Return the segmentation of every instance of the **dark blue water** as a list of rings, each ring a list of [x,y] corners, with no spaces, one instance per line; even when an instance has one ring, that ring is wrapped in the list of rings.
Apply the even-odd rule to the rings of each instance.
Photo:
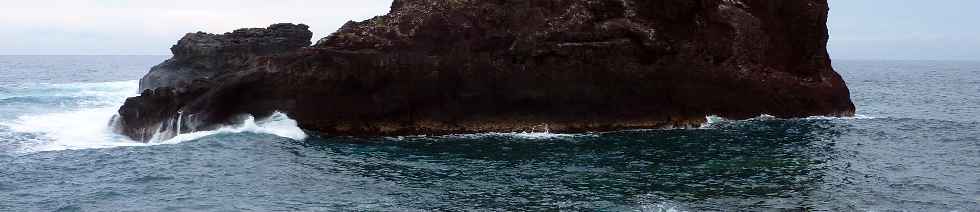
[[[851,119],[820,118],[781,120],[762,117],[744,121],[717,120],[701,129],[636,131],[589,134],[507,133],[429,137],[324,138],[295,131],[295,124],[285,116],[228,127],[219,131],[198,133],[152,144],[138,144],[108,132],[106,122],[124,98],[136,94],[136,79],[165,57],[95,56],[0,56],[0,211],[283,211],[547,210],[662,211],[805,210],[856,211],[980,211],[980,62],[920,61],[835,61],[835,66],[848,81],[862,117]]]

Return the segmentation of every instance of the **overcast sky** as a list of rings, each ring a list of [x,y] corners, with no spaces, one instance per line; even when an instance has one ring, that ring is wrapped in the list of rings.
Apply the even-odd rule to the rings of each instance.
[[[220,33],[244,27],[262,27],[281,22],[304,23],[310,25],[315,34],[314,40],[327,35],[348,20],[361,20],[386,13],[391,0],[132,0],[36,0],[24,1],[4,0],[0,9],[0,54],[147,54],[162,55],[169,54],[169,47],[187,32],[202,31]],[[976,21],[980,19],[980,0],[831,0],[831,56],[836,59],[941,59],[980,60],[980,28]]]

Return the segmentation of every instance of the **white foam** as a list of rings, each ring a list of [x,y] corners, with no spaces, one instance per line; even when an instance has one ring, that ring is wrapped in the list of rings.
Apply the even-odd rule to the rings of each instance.
[[[599,134],[593,133],[570,134],[546,132],[511,132],[507,133],[497,132],[492,132],[488,133],[459,134],[440,136],[436,138],[452,138],[475,139],[481,139],[495,137],[500,137],[525,140],[543,140],[566,139],[574,138],[593,137],[599,136]]]
[[[216,130],[208,131],[202,131],[184,134],[165,140],[153,140],[147,143],[138,142],[113,132],[107,122],[115,113],[116,107],[107,107],[67,112],[23,116],[11,123],[0,123],[15,132],[40,135],[33,145],[21,147],[21,152],[37,152],[105,148],[132,146],[146,146],[166,144],[176,144],[218,134],[250,132],[248,133],[269,134],[296,140],[304,140],[309,136],[299,127],[297,122],[284,114],[277,112],[268,118],[256,121],[253,117],[249,116],[240,124],[222,127]]]
[[[744,120],[731,120],[718,116],[714,115],[705,117],[706,122],[701,125],[699,129],[710,129],[715,126],[722,123],[737,121],[762,121],[785,120],[856,120],[871,119],[875,119],[875,117],[858,114],[854,116],[850,117],[841,117],[819,116],[813,116],[805,118],[795,119],[784,119],[778,118],[774,116],[766,114],[763,114],[757,117]]]
[[[459,134],[441,135],[437,136],[421,135],[409,136],[387,137],[389,139],[399,141],[405,140],[407,138],[434,138],[441,139],[445,138],[480,139],[492,137],[502,137],[529,140],[545,140],[565,138],[570,138],[588,136],[597,136],[593,133],[581,134],[569,134],[555,133],[551,132],[547,124],[543,124],[531,128],[530,131],[514,132],[495,132],[479,133]]]
[[[489,133],[467,134],[463,134],[451,135],[448,137],[454,137],[472,139],[477,139],[489,137],[506,137],[518,139],[535,140],[543,140],[563,138],[579,137],[585,134],[563,134],[547,132],[512,132],[510,133]]]
[[[860,114],[856,114],[855,116],[849,117],[839,117],[819,116],[815,116],[804,118],[806,120],[859,120],[872,119],[876,119],[876,117],[869,116]]]
[[[22,141],[23,146],[18,147],[19,151],[24,153],[35,152],[121,147],[126,146],[143,146],[179,143],[217,134],[246,132],[275,135],[298,140],[304,140],[307,136],[304,131],[298,127],[298,123],[284,114],[278,112],[267,118],[257,121],[251,117],[245,118],[243,123],[232,126],[223,127],[213,131],[196,132],[177,136],[171,139],[153,141],[149,143],[136,142],[124,136],[113,133],[108,121],[113,117],[126,98],[133,95],[138,88],[138,81],[123,81],[121,82],[57,84],[41,84],[20,86],[11,94],[23,96],[59,96],[94,97],[92,101],[66,111],[50,111],[46,113],[30,114],[22,114],[11,120],[0,120],[0,126],[4,126],[14,133],[30,134],[31,141]]]
[[[688,211],[681,206],[681,205],[662,197],[655,195],[650,194],[646,195],[640,195],[637,201],[639,204],[639,208],[635,211],[652,212],[683,212]]]
[[[706,121],[698,128],[700,129],[709,128],[714,125],[720,123],[727,121],[729,121],[728,120],[722,117],[715,115],[710,115],[712,116],[707,116],[705,117]]]
[[[751,120],[764,120],[762,121],[769,120],[776,120],[780,119],[772,115],[767,114],[763,114],[759,116],[754,118],[748,119]]]
[[[34,141],[22,142],[27,144],[18,148],[25,152],[52,151],[75,149],[102,148],[142,145],[142,144],[130,141],[123,136],[114,134],[107,125],[108,121],[127,97],[133,95],[138,88],[138,81],[122,81],[118,82],[54,84],[41,84],[23,85],[15,88],[9,97],[46,96],[93,97],[76,107],[66,111],[50,111],[33,114],[23,114],[12,120],[0,120],[0,125],[5,126],[15,133],[33,134]]]
[[[298,123],[294,120],[289,118],[285,113],[276,112],[267,118],[256,121],[253,116],[245,116],[243,123],[222,127],[216,130],[208,131],[201,131],[183,134],[180,134],[172,138],[164,140],[151,140],[149,144],[171,144],[184,142],[194,140],[213,135],[233,133],[253,133],[274,135],[295,140],[303,140],[309,137],[302,129],[298,127]]]
[[[132,141],[122,136],[113,133],[107,125],[108,119],[112,117],[118,107],[97,108],[37,115],[24,115],[9,123],[0,123],[17,133],[26,133],[39,135],[34,144],[21,147],[22,151],[27,152],[52,151],[99,148],[107,148],[125,146],[137,146],[145,144]]]

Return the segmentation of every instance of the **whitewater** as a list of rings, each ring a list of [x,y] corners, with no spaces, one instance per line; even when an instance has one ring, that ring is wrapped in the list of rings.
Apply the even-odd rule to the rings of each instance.
[[[180,143],[222,133],[249,133],[270,134],[302,141],[308,136],[296,123],[285,114],[278,112],[269,117],[258,120],[250,116],[243,117],[242,122],[234,125],[221,127],[216,130],[187,133],[166,140],[154,139],[147,143],[138,142],[113,132],[108,122],[115,115],[126,98],[138,95],[138,80],[113,82],[53,84],[45,83],[19,85],[11,89],[5,89],[0,95],[0,101],[13,105],[20,104],[27,110],[33,110],[16,116],[0,120],[0,127],[9,129],[4,137],[30,138],[22,141],[16,148],[18,153],[121,147],[128,146],[144,146]],[[37,105],[33,104],[53,100],[56,105]]]

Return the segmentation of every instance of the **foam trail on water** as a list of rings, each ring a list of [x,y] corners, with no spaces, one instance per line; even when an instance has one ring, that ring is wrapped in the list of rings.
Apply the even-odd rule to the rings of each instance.
[[[447,136],[450,137],[470,139],[479,139],[489,137],[506,137],[518,139],[535,140],[543,140],[565,138],[569,138],[582,136],[585,134],[563,134],[547,132],[514,132],[510,133],[490,133],[468,134],[460,134]]]
[[[581,137],[597,136],[591,133],[575,134],[552,133],[547,125],[540,125],[530,131],[502,133],[502,132],[479,133],[471,134],[458,134],[443,136],[441,137],[470,139],[480,139],[490,137],[502,137],[527,140],[542,140],[561,139]]]
[[[858,114],[852,117],[840,117],[818,116],[813,116],[805,118],[795,119],[782,119],[768,114],[764,114],[757,117],[744,120],[731,120],[715,115],[705,117],[706,121],[705,123],[701,125],[698,129],[711,129],[716,126],[723,123],[735,122],[742,121],[762,121],[785,120],[854,120],[875,119],[875,117]]]
[[[441,135],[437,136],[421,135],[409,136],[387,137],[389,139],[399,141],[403,140],[406,138],[431,138],[442,139],[446,138],[451,139],[473,139],[496,138],[506,138],[526,140],[548,140],[596,136],[595,134],[591,133],[570,134],[556,133],[551,132],[547,124],[543,124],[530,128],[530,131],[514,132],[494,132],[480,133],[458,134]]]
[[[810,120],[857,120],[872,119],[876,119],[876,117],[869,116],[860,114],[856,114],[855,116],[851,117],[838,117],[818,116],[814,116],[805,118],[803,119]]]

